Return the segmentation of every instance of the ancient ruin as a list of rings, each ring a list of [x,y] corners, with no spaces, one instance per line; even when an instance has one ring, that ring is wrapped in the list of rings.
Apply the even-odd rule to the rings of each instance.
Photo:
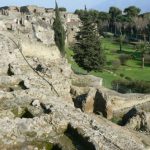
[[[71,66],[66,59],[61,56],[59,51],[54,42],[54,32],[52,28],[53,21],[55,14],[53,9],[42,8],[35,6],[30,6],[14,7],[4,7],[0,8],[0,95],[0,150],[12,149],[17,150],[24,149],[31,150],[40,149],[45,150],[49,149],[74,150],[139,150],[150,149],[150,125],[149,123],[150,95],[134,94],[121,94],[107,89],[102,86],[102,79],[96,77],[85,75],[81,76],[76,74],[71,70]],[[65,12],[61,12],[62,18],[67,35],[66,43],[71,43],[75,41],[74,36],[79,29],[80,21],[77,15]],[[110,119],[119,118],[126,123],[120,126],[110,121]],[[131,114],[133,108],[138,110]]]

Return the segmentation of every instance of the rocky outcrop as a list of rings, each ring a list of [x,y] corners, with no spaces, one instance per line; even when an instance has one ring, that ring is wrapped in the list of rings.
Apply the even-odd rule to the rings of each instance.
[[[101,86],[101,87],[94,88],[80,87],[73,86],[75,87],[72,87],[72,92],[74,100],[75,106],[79,106],[83,111],[88,112],[94,112],[94,113],[102,115],[108,119],[112,119],[114,117],[121,117],[125,114],[132,108],[135,106],[139,108],[141,108],[148,112],[149,112],[150,97],[149,95],[137,94],[121,94],[111,90],[105,88]]]
[[[30,54],[32,50],[31,48],[29,55],[27,50],[23,48],[21,53],[19,49],[15,49],[15,45],[9,36],[6,39],[6,37],[2,35],[0,36],[1,40],[1,44],[0,42],[1,50],[1,65],[0,69],[1,71],[1,75],[3,75],[1,82],[1,86],[4,86],[10,88],[12,87],[12,84],[24,88],[30,88],[34,87],[38,88],[40,87],[49,89],[50,93],[55,93],[55,92],[51,87],[50,85],[53,85],[54,89],[58,92],[60,96],[63,96],[71,100],[70,92],[71,80],[68,79],[71,75],[71,69],[70,65],[67,64],[66,60],[63,60],[60,56],[59,52],[57,49],[58,55],[57,60],[49,59],[52,57],[45,57],[42,55],[38,55],[39,57],[38,58],[32,57],[34,56]],[[38,66],[42,66],[43,68],[41,71]],[[48,54],[46,50],[46,55],[50,54],[50,51]],[[43,49],[43,53],[44,55],[44,51]],[[10,46],[13,45],[13,47]],[[2,50],[5,49],[4,51]]]
[[[141,131],[150,132],[150,113],[147,113],[141,110],[139,110],[135,108],[134,108],[132,109],[131,109],[128,113],[123,116],[122,120],[122,124],[127,126],[127,127],[132,129],[134,130]]]
[[[99,78],[95,76],[91,75],[79,75],[73,74],[72,77],[72,85],[79,87],[98,87],[102,86],[103,80],[102,78]]]
[[[37,10],[27,7],[31,13],[33,10],[35,14],[31,14],[32,17],[28,16],[28,13],[24,12],[25,18],[17,18],[14,23],[18,25],[18,28],[12,28],[10,33],[8,30],[4,31],[0,31],[0,101],[0,149],[41,149],[41,146],[44,150],[48,146],[49,149],[56,146],[63,150],[78,149],[82,146],[82,149],[94,150],[98,150],[102,149],[107,150],[123,150],[127,149],[132,150],[141,150],[145,149],[145,146],[141,139],[127,129],[125,129],[114,124],[102,117],[88,112],[94,112],[102,115],[108,118],[113,114],[115,110],[120,110],[119,100],[122,95],[116,95],[118,99],[115,102],[113,92],[99,87],[102,83],[102,79],[88,75],[86,76],[78,76],[73,74],[71,67],[67,62],[65,58],[62,58],[56,46],[56,45],[51,46],[44,42],[46,39],[39,35],[37,30],[31,29],[30,22],[38,26],[36,15],[47,22],[47,17],[45,18],[38,15]],[[79,109],[74,107],[72,100],[73,97],[75,103],[77,96],[82,110],[89,113],[84,113]],[[5,21],[6,17],[10,17],[10,22],[14,14],[20,14],[19,10],[14,10],[17,8],[12,8],[15,13],[7,16],[3,15]],[[47,32],[43,28],[39,27],[41,33]],[[129,99],[122,99],[124,105]],[[35,33],[36,38],[31,36]],[[5,11],[10,11],[6,7]],[[115,108],[110,109],[111,105]],[[146,102],[149,100],[140,100]],[[40,41],[36,41],[38,37]],[[63,16],[62,17],[67,18],[67,16]],[[44,25],[48,26],[45,22]]]
[[[34,41],[38,41],[50,46],[55,45],[54,38],[53,24],[55,16],[55,12],[54,9],[48,9],[41,7],[36,6],[32,6],[28,5],[30,6],[25,6],[19,7],[15,6],[11,7],[1,7],[0,10],[0,30],[4,31],[8,31],[7,30],[16,32],[20,34],[22,33],[27,36],[25,37],[28,38]],[[78,15],[66,12],[61,12],[61,17],[64,27],[65,28],[67,37],[66,40],[67,44],[72,43],[75,41],[75,36],[78,30],[79,30],[80,22]]]
[[[88,115],[83,113],[78,109],[74,108],[74,107],[70,100],[71,72],[72,74],[70,67],[65,60],[61,58],[54,60],[43,56],[36,58],[32,55],[28,55],[27,51],[24,55],[25,50],[19,48],[8,36],[0,35],[0,45],[1,63],[0,67],[1,73],[1,77],[0,106],[0,146],[1,149],[13,147],[17,148],[18,147],[27,148],[28,146],[34,148],[38,145],[34,146],[33,145],[34,140],[38,141],[51,143],[55,143],[63,146],[65,142],[61,138],[70,140],[67,138],[63,138],[69,125],[74,130],[76,134],[81,136],[84,143],[93,145],[94,149],[98,150],[102,148],[114,150],[127,148],[128,149],[135,149],[139,150],[144,148],[144,146],[140,140],[136,138],[136,136],[128,131],[121,128],[100,117],[100,118],[93,115]],[[4,90],[7,86],[12,90]],[[65,146],[65,150],[67,150],[67,146]],[[68,143],[73,143],[73,141]]]

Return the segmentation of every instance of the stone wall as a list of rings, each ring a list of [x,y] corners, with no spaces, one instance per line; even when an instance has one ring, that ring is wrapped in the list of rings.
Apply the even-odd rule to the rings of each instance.
[[[0,8],[0,14],[3,16],[0,16],[0,18],[4,18],[5,21],[1,21],[0,24],[0,30],[9,30],[19,32],[17,33],[21,32],[33,38],[36,38],[37,40],[42,42],[47,45],[53,45],[55,44],[54,39],[54,32],[52,28],[55,16],[55,13],[53,9],[46,9],[42,7],[32,6],[24,6],[20,7],[13,6],[9,7],[4,7]],[[77,32],[78,32],[80,24],[80,21],[78,16],[74,14],[65,12],[61,12],[61,16],[63,24],[67,34],[66,35],[66,42],[70,44],[75,42],[75,37]]]

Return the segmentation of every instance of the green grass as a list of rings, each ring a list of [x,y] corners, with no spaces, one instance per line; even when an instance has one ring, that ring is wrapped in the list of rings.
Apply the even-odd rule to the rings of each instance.
[[[101,72],[97,72],[93,71],[88,73],[97,76],[103,78],[103,85],[106,87],[111,88],[111,82],[116,79],[121,79],[120,74],[124,74],[124,77],[129,77],[132,79],[139,80],[150,81],[150,66],[147,65],[143,70],[141,67],[140,53],[136,51],[135,50],[133,45],[124,43],[122,47],[123,51],[121,53],[129,54],[130,55],[134,56],[134,59],[130,59],[126,64],[125,66],[120,66],[120,68],[116,71],[115,72],[111,69],[113,69],[112,62],[120,59],[118,59],[118,58],[120,54],[119,51],[119,43],[118,43],[111,38],[103,38],[101,42],[106,54],[107,62],[106,68],[105,71]],[[78,73],[82,74],[86,74],[87,72],[82,68],[73,60],[73,56],[74,54],[72,50],[68,48],[66,50],[66,55],[69,63],[71,63],[72,67],[73,70]]]
[[[93,71],[90,73],[95,76],[103,78],[103,86],[108,87],[106,88],[111,88],[111,82],[116,79],[120,78],[120,77],[105,71],[101,72],[97,72]]]
[[[87,71],[82,68],[74,61],[73,57],[74,55],[73,50],[72,50],[68,48],[66,48],[66,56],[68,60],[68,61],[71,65],[72,68],[74,72],[82,74],[87,74]]]

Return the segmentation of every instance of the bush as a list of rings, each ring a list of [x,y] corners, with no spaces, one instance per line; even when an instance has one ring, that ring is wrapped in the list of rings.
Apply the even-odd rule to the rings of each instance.
[[[112,69],[115,71],[119,69],[120,65],[121,65],[119,60],[114,60],[112,63]]]
[[[123,73],[122,73],[120,73],[120,77],[122,77],[123,79],[124,75]]]
[[[131,78],[127,77],[125,78],[127,79],[115,80],[112,82],[112,88],[117,91],[121,93],[132,93],[130,92],[135,93],[150,93],[150,82],[143,81],[139,81],[131,80]]]
[[[130,59],[130,55],[125,54],[121,54],[120,53],[119,58],[121,65],[126,65],[127,61]]]
[[[130,81],[133,80],[129,77],[125,77],[125,79]]]
[[[128,80],[122,79],[118,79],[120,80],[116,80],[112,81],[112,86],[113,90],[115,90],[121,93],[128,93],[129,92],[128,85],[129,85]]]

